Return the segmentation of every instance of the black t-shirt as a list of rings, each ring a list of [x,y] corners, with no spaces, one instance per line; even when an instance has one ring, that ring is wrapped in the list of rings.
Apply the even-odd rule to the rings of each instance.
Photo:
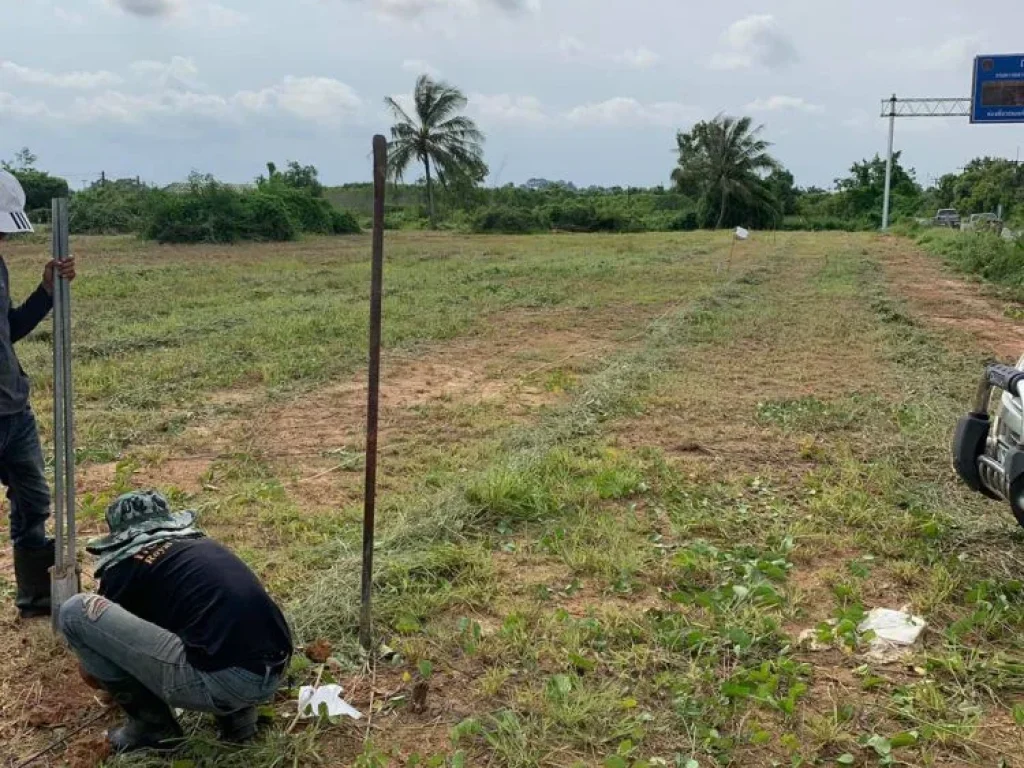
[[[222,545],[208,538],[174,540],[155,545],[105,570],[101,578],[100,593],[135,615],[175,634],[183,641],[189,664],[202,671],[214,671],[239,666],[259,670],[262,664],[281,661],[292,652],[292,639],[285,619],[260,582],[244,562]]]

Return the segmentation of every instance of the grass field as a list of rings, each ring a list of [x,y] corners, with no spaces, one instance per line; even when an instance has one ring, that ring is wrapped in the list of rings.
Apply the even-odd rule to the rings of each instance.
[[[112,238],[80,239],[73,245],[81,266],[74,307],[82,536],[99,532],[104,504],[123,489],[152,484],[199,510],[204,527],[245,556],[282,602],[302,643],[329,641],[333,653],[324,665],[300,658],[293,665],[292,683],[337,680],[368,720],[293,726],[294,695],[276,701],[274,724],[256,745],[237,751],[214,744],[209,721],[185,718],[193,738],[172,761],[143,756],[114,763],[125,766],[576,766],[1021,765],[1024,752],[1024,542],[1007,509],[962,492],[949,467],[948,440],[987,356],[1015,359],[1024,349],[1019,309],[949,275],[908,241],[871,235],[787,234],[739,243],[731,255],[728,234],[476,237],[388,234],[381,480],[375,601],[378,633],[395,654],[368,668],[356,642],[369,239],[360,237],[241,248],[169,248]],[[9,607],[0,626],[0,757],[12,765],[102,709],[43,626],[18,624]],[[930,624],[912,657],[891,664],[870,659],[857,626],[867,609],[910,607]],[[49,332],[44,328],[19,346],[48,435]],[[39,765],[94,766],[108,717],[53,751]],[[29,291],[41,266],[40,244],[5,249],[17,296]],[[0,590],[13,594],[9,546],[0,562]]]

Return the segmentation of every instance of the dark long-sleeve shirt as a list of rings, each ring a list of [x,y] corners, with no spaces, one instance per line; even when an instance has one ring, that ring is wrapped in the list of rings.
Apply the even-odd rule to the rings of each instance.
[[[16,356],[13,345],[32,331],[47,315],[52,307],[52,298],[41,285],[30,296],[21,306],[13,307],[10,296],[8,268],[0,257],[0,417],[23,412],[29,405],[29,381]]]

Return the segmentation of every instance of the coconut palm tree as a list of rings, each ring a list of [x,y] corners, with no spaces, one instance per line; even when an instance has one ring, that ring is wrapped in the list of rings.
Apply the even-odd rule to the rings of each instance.
[[[742,203],[748,208],[762,209],[775,207],[772,196],[764,181],[765,175],[779,168],[779,163],[766,152],[771,144],[760,137],[763,126],[754,127],[751,117],[734,117],[719,115],[712,120],[697,123],[689,133],[677,133],[679,160],[671,178],[683,193],[698,197],[709,214],[717,207],[716,229],[722,227],[733,203]]]
[[[392,97],[385,98],[385,103],[397,121],[391,128],[392,140],[389,145],[389,171],[396,180],[401,179],[408,167],[415,162],[422,163],[425,175],[431,226],[435,226],[435,212],[433,183],[435,173],[442,186],[459,178],[479,182],[486,176],[487,170],[482,154],[482,144],[486,138],[471,119],[458,113],[469,103],[461,91],[445,82],[435,81],[427,75],[421,75],[417,80],[413,95],[412,116]]]

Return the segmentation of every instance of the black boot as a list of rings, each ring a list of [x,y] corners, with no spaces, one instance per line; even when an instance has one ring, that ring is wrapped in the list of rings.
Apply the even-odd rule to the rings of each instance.
[[[128,680],[113,684],[105,684],[113,699],[129,716],[125,724],[108,732],[108,738],[114,753],[119,754],[145,749],[168,751],[178,747],[183,734],[170,707],[158,697],[135,680]]]
[[[240,744],[251,740],[256,735],[258,722],[258,712],[256,706],[250,706],[228,715],[215,716],[219,732],[219,737],[222,742]]]
[[[51,579],[49,571],[55,561],[55,543],[51,540],[45,547],[32,549],[14,548],[14,562],[17,590],[15,602],[22,619],[28,619],[49,616],[51,612]]]

